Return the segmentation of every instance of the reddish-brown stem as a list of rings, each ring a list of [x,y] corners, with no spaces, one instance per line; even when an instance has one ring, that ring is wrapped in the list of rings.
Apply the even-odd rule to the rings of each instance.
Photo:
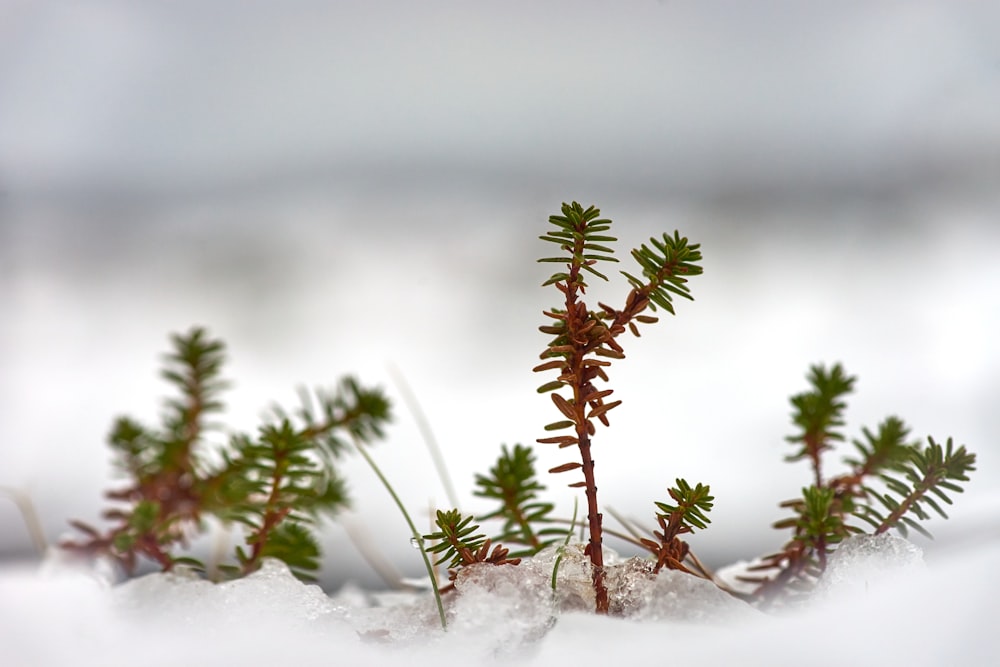
[[[819,436],[814,434],[806,434],[805,439],[811,463],[813,468],[816,488],[822,488],[824,485],[821,470],[821,456],[823,448],[823,442]]]
[[[158,563],[162,567],[164,571],[171,571],[174,563],[172,559],[168,554],[164,552],[155,536],[147,533],[138,540],[138,548],[135,550],[147,555]]]
[[[591,453],[590,441],[585,424],[581,432],[578,428],[578,433],[580,440],[579,445],[582,461],[588,507],[589,542],[586,549],[592,565],[592,578],[596,597],[595,606],[596,612],[602,614],[608,613],[609,607],[608,593],[604,578],[603,552],[602,545],[602,514],[598,511],[597,494],[597,488],[594,475],[594,463]]]
[[[933,477],[933,472],[924,477],[904,499],[899,504],[881,523],[874,532],[875,535],[880,535],[885,533],[899,522],[903,516],[907,513],[916,502],[921,497],[931,488],[935,485],[936,481]]]
[[[597,500],[597,488],[594,473],[594,462],[591,452],[590,431],[592,427],[586,415],[588,391],[590,382],[585,372],[584,361],[587,350],[587,332],[592,326],[587,308],[577,301],[577,294],[580,264],[573,262],[564,291],[566,298],[566,320],[567,336],[572,349],[567,360],[572,382],[574,419],[581,458],[588,509],[589,544],[586,548],[592,567],[592,577],[595,593],[595,611],[600,614],[608,614],[609,604],[604,570],[602,542],[602,519]],[[582,255],[582,238],[577,241],[576,255]]]
[[[531,528],[530,523],[518,505],[517,500],[517,495],[511,488],[504,491],[504,505],[512,516],[515,522],[521,530],[521,537],[525,539],[527,543],[532,549],[538,551],[541,547],[541,541]]]

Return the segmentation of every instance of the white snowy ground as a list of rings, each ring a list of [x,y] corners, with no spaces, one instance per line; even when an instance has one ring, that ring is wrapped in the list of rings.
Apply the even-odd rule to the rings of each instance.
[[[587,579],[582,561],[563,560],[555,600],[548,585],[552,561],[544,554],[515,568],[486,566],[469,574],[448,606],[449,630],[443,633],[430,595],[373,594],[349,587],[331,597],[294,579],[281,563],[273,562],[243,580],[218,585],[182,575],[153,574],[114,586],[94,571],[82,572],[50,559],[40,571],[0,570],[0,663],[6,667],[45,665],[157,666],[246,665],[441,665],[442,661],[529,665],[639,664],[760,665],[995,665],[1000,652],[998,631],[1000,539],[925,564],[920,549],[898,537],[854,538],[841,547],[811,605],[798,611],[766,616],[695,578],[670,571],[650,580],[635,561],[626,561],[612,577],[612,590],[628,618],[598,617],[586,611]]]

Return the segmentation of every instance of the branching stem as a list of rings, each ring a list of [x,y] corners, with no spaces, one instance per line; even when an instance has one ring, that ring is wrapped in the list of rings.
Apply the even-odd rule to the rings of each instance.
[[[597,613],[608,613],[609,607],[602,548],[602,517],[599,508],[591,447],[597,421],[608,427],[608,412],[620,404],[620,400],[605,400],[614,390],[594,387],[597,380],[609,381],[605,370],[611,360],[624,358],[623,348],[615,339],[627,330],[639,336],[637,324],[652,324],[658,318],[642,313],[647,309],[662,308],[672,314],[674,310],[671,301],[674,295],[691,298],[686,283],[689,276],[702,273],[696,262],[702,258],[697,245],[689,245],[676,231],[673,237],[654,238],[631,253],[642,269],[641,279],[622,271],[631,286],[622,310],[599,303],[600,311],[592,312],[582,300],[587,288],[585,273],[608,280],[595,266],[598,261],[618,262],[607,243],[617,240],[604,234],[610,229],[611,220],[599,219],[600,211],[592,206],[586,209],[575,202],[562,205],[562,216],[551,216],[549,220],[557,229],[541,237],[545,241],[556,244],[564,254],[558,257],[545,257],[538,261],[565,264],[565,270],[554,274],[542,285],[554,285],[563,295],[564,308],[542,312],[556,322],[540,327],[541,332],[556,335],[541,357],[543,361],[534,371],[559,370],[558,378],[541,386],[538,392],[549,393],[564,419],[545,426],[548,431],[573,427],[574,435],[560,435],[537,439],[541,443],[556,444],[560,447],[578,446],[581,459],[549,469],[551,474],[581,470],[584,479],[569,486],[585,488],[589,539],[586,550],[591,563]],[[571,397],[558,394],[567,387],[571,390]]]

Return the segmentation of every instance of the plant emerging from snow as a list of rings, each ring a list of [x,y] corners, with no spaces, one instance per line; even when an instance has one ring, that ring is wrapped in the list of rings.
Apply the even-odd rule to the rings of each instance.
[[[295,418],[278,409],[255,437],[237,434],[211,458],[206,451],[207,416],[221,410],[223,344],[198,328],[174,337],[164,376],[181,394],[168,402],[161,429],[148,428],[126,417],[117,420],[109,441],[130,484],[107,495],[119,504],[106,512],[113,525],[106,533],[76,521],[85,538],[62,545],[72,550],[114,557],[131,572],[140,556],[152,559],[165,570],[190,559],[176,554],[210,517],[245,528],[245,544],[236,548],[236,563],[222,570],[240,576],[254,571],[265,557],[278,557],[303,579],[318,567],[318,547],[312,533],[316,516],[343,508],[348,501],[334,465],[351,441],[374,469],[405,515],[433,580],[429,553],[448,566],[453,582],[465,567],[518,566],[525,557],[541,558],[529,569],[550,568],[553,588],[562,557],[572,554],[573,568],[589,567],[593,609],[602,614],[623,610],[622,573],[604,564],[603,534],[612,534],[648,552],[650,560],[631,562],[631,572],[645,578],[692,575],[730,594],[765,607],[791,600],[812,589],[839,542],[870,527],[874,535],[910,529],[926,534],[920,523],[932,510],[945,518],[941,503],[952,503],[947,492],[960,492],[975,464],[975,455],[948,441],[943,447],[930,437],[925,447],[908,440],[909,429],[894,416],[853,442],[857,455],[843,459],[847,472],[830,476],[823,457],[843,440],[845,398],[856,381],[839,366],[813,366],[808,377],[812,389],[791,397],[796,433],[787,439],[798,448],[788,461],[808,460],[813,478],[799,497],[780,504],[792,514],[774,525],[793,534],[781,550],[762,559],[744,579],[755,586],[751,594],[738,593],[721,584],[691,551],[683,536],[707,528],[714,501],[709,486],[677,478],[667,501],[655,503],[656,527],[646,532],[625,523],[626,535],[605,528],[598,501],[592,447],[598,424],[609,426],[609,412],[622,402],[609,399],[607,368],[625,356],[619,336],[656,322],[658,308],[674,315],[673,296],[691,299],[687,279],[702,273],[700,248],[675,232],[632,251],[643,277],[622,272],[630,286],[620,310],[600,302],[594,310],[585,303],[588,276],[607,279],[595,266],[600,262],[615,262],[610,220],[601,218],[599,209],[572,202],[548,220],[556,228],[540,238],[557,245],[562,255],[539,260],[564,265],[542,285],[554,285],[563,298],[560,306],[543,312],[551,321],[539,329],[552,337],[535,372],[557,371],[557,377],[538,388],[549,397],[562,418],[544,427],[550,434],[537,442],[577,448],[580,458],[549,469],[553,475],[580,470],[583,478],[569,485],[585,490],[587,541],[581,553],[569,542],[576,522],[556,518],[553,503],[543,501],[530,446],[503,447],[494,467],[476,478],[475,495],[497,502],[493,511],[478,518],[453,510],[436,512],[437,531],[421,536],[392,488],[361,444],[380,438],[389,416],[389,402],[379,390],[365,389],[347,377],[332,394],[318,393],[315,409],[307,395]],[[447,625],[441,594],[453,588],[451,583],[435,588],[441,624]],[[488,539],[478,525],[489,520],[503,523],[497,535]]]
[[[862,428],[863,439],[852,440],[857,456],[842,459],[849,471],[829,478],[823,473],[823,455],[845,439],[840,429],[844,426],[845,396],[852,391],[856,378],[847,375],[838,363],[829,369],[815,365],[807,376],[812,390],[792,396],[793,420],[800,432],[786,439],[800,448],[787,461],[809,460],[814,482],[803,489],[801,497],[781,503],[793,515],[774,524],[777,529],[792,529],[793,537],[779,552],[770,555],[752,569],[760,574],[745,579],[757,586],[753,596],[765,607],[809,590],[826,568],[828,557],[838,543],[851,535],[865,532],[861,526],[850,523],[852,517],[870,525],[877,536],[894,528],[905,537],[910,528],[930,538],[930,534],[917,522],[931,518],[928,509],[948,518],[938,501],[952,504],[947,492],[962,492],[961,482],[967,482],[977,458],[963,446],[955,448],[950,437],[944,447],[928,436],[928,446],[908,440],[909,430],[899,417],[888,416],[874,432]]]
[[[876,535],[895,528],[905,536],[908,527],[926,534],[917,521],[929,518],[926,507],[946,516],[936,499],[950,504],[946,491],[959,492],[975,462],[975,455],[949,441],[944,448],[930,438],[926,449],[906,441],[908,430],[897,417],[886,418],[875,434],[864,428],[865,442],[853,441],[860,457],[844,459],[850,472],[828,479],[823,475],[823,455],[842,439],[844,398],[855,382],[838,364],[828,371],[820,365],[812,368],[809,378],[813,390],[792,397],[793,421],[802,431],[787,439],[800,448],[787,461],[810,460],[814,483],[803,489],[802,497],[781,504],[795,515],[775,524],[776,529],[793,529],[793,537],[782,550],[763,559],[745,579],[756,586],[751,596],[743,595],[722,586],[679,537],[707,527],[714,502],[709,486],[678,479],[668,492],[672,502],[656,502],[658,529],[648,535],[618,536],[648,551],[654,559],[653,574],[665,567],[713,581],[726,591],[765,607],[812,588],[839,541],[864,530],[848,521],[853,517],[871,525]],[[631,251],[642,270],[642,279],[622,271],[631,286],[621,311],[600,302],[594,311],[585,304],[586,274],[608,280],[595,266],[599,261],[614,262],[610,220],[601,218],[599,209],[571,203],[548,221],[557,228],[540,238],[557,245],[564,254],[538,261],[565,264],[542,285],[554,285],[563,294],[563,305],[544,313],[554,322],[539,328],[552,337],[535,372],[557,370],[560,376],[538,388],[540,393],[548,393],[563,419],[545,426],[546,431],[572,431],[539,439],[539,443],[578,448],[581,458],[550,469],[550,474],[581,470],[584,479],[569,485],[586,491],[588,539],[585,551],[590,560],[596,612],[607,613],[612,607],[603,559],[603,517],[599,509],[591,448],[597,422],[609,426],[608,414],[620,401],[605,401],[614,391],[594,384],[608,381],[606,369],[625,354],[618,337],[627,330],[639,336],[638,324],[652,324],[658,320],[644,311],[660,308],[674,315],[673,295],[691,299],[686,278],[702,273],[700,248],[675,232]],[[531,449],[517,445],[512,453],[505,447],[489,476],[477,475],[478,495],[501,501],[499,508],[479,520],[503,519],[503,530],[493,539],[525,546],[516,556],[534,555],[566,534],[551,515],[552,505],[536,499],[543,486],[536,480]],[[437,514],[438,532],[424,538],[439,541],[433,548],[452,569],[485,561],[490,544],[469,517],[454,511]],[[498,544],[488,562],[495,564],[516,564]],[[874,489],[873,480],[879,480],[887,490]]]
[[[559,374],[556,379],[541,386],[539,392],[547,392],[563,418],[546,426],[547,431],[572,430],[571,434],[540,438],[538,442],[578,448],[581,459],[552,468],[550,474],[581,470],[584,479],[569,485],[585,489],[589,535],[586,551],[591,560],[597,613],[607,613],[609,603],[604,579],[602,514],[599,509],[591,446],[597,422],[609,426],[608,413],[620,404],[620,400],[605,401],[614,391],[596,386],[596,381],[609,382],[606,370],[614,359],[624,359],[625,353],[617,338],[627,331],[639,337],[638,324],[653,324],[657,318],[644,312],[659,307],[673,315],[673,295],[691,299],[687,283],[688,277],[703,273],[698,263],[702,258],[698,244],[691,245],[677,233],[649,239],[651,247],[644,245],[631,253],[642,269],[642,279],[622,271],[631,286],[621,310],[600,302],[594,311],[582,300],[587,290],[586,274],[605,280],[606,276],[594,267],[599,262],[618,262],[608,244],[618,239],[604,234],[611,228],[611,220],[601,218],[599,209],[574,203],[562,205],[562,215],[551,216],[549,221],[556,229],[540,237],[545,241],[556,244],[564,254],[558,257],[546,257],[539,261],[565,264],[565,270],[554,273],[544,284],[555,286],[563,296],[563,305],[544,313],[554,322],[541,327],[541,332],[555,336],[540,356],[545,362],[532,369],[537,372],[556,370]],[[711,508],[711,499],[705,486],[704,495],[692,505],[672,508],[679,529],[693,508],[699,514]],[[664,553],[660,561],[669,565],[676,563],[683,549],[676,548],[672,556]],[[663,548],[669,550],[677,533],[676,529],[666,540]],[[568,388],[568,397],[559,392]]]
[[[389,403],[380,391],[361,387],[353,378],[345,378],[333,394],[317,393],[317,412],[306,396],[296,419],[275,408],[273,420],[260,426],[256,437],[236,433],[212,457],[205,437],[215,428],[208,418],[224,408],[219,396],[226,383],[220,378],[226,350],[222,341],[210,338],[203,328],[194,328],[186,334],[172,336],[174,351],[168,355],[163,377],[176,387],[180,396],[167,401],[160,429],[149,428],[127,417],[118,418],[108,439],[120,469],[130,478],[127,486],[106,493],[117,504],[103,514],[114,523],[105,533],[76,520],[73,525],[84,533],[84,539],[62,543],[69,550],[112,557],[131,573],[140,557],[150,558],[167,571],[180,561],[201,569],[202,563],[176,554],[193,536],[204,529],[207,517],[244,526],[245,544],[236,547],[236,563],[220,566],[228,574],[244,575],[255,570],[266,556],[281,559],[299,576],[307,579],[319,566],[319,548],[312,530],[316,516],[334,513],[348,504],[345,487],[334,466],[351,439],[366,442],[382,437],[382,428],[389,418]]]

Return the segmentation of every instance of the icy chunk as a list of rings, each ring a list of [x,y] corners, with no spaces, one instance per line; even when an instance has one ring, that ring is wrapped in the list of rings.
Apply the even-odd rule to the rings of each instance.
[[[609,596],[609,612],[614,615],[625,616],[631,616],[644,605],[645,592],[657,577],[653,572],[654,565],[651,561],[637,557],[633,557],[620,564],[606,567],[606,577],[605,582]]]
[[[221,627],[235,627],[262,620],[287,628],[308,628],[324,616],[343,617],[343,609],[335,605],[318,586],[302,584],[282,561],[266,558],[258,571],[238,580],[217,584],[206,581],[190,570],[179,568],[172,572],[152,574],[129,581],[113,590],[113,598],[118,608],[129,614],[153,614],[158,620],[204,628],[206,624]]]
[[[181,567],[172,572],[164,572],[145,575],[128,581],[112,590],[112,597],[118,609],[127,614],[134,617],[152,614],[167,622],[196,623],[216,609],[216,599],[213,595],[215,587],[212,583],[201,579],[194,573]]]
[[[304,584],[295,577],[283,561],[268,558],[263,560],[260,568],[248,576],[238,580],[219,584],[219,590],[226,606],[239,607],[250,601],[281,614],[311,621],[341,611],[318,586]]]
[[[609,612],[613,615],[642,620],[699,621],[729,620],[735,617],[755,617],[760,614],[744,602],[722,591],[712,582],[678,571],[664,570],[657,574],[653,572],[653,563],[647,559],[635,557],[623,560],[610,550],[605,550],[605,581],[609,598]],[[530,594],[521,593],[520,608],[526,608],[532,604],[541,605],[536,622],[549,613],[593,612],[595,604],[591,565],[583,544],[572,544],[562,548],[548,548],[515,568],[493,568],[512,572],[500,576],[517,577],[520,585],[530,590]],[[555,591],[551,590],[552,573],[560,556]]]
[[[729,620],[735,617],[752,617],[760,614],[745,603],[722,591],[712,582],[680,571],[664,569],[658,573],[654,573],[654,563],[647,559],[634,557],[606,568],[606,584],[609,595],[609,610],[612,615],[647,621],[688,621],[693,622],[723,620]]]
[[[816,595],[820,597],[848,595],[867,592],[872,585],[924,570],[923,553],[921,549],[905,539],[887,534],[876,535],[858,535],[844,540],[830,557],[825,571],[817,585]]]
[[[584,554],[585,544],[574,543],[561,547],[549,547],[541,551],[529,560],[530,567],[545,579],[550,589],[553,571],[557,572],[557,581],[554,602],[559,611],[592,611],[595,606],[595,594],[593,588],[589,556]],[[605,556],[613,559],[618,556],[605,548]]]
[[[484,563],[462,568],[456,580],[457,596],[449,608],[449,633],[459,633],[489,647],[496,654],[509,654],[529,645],[544,636],[554,622],[556,609],[550,573],[546,567],[541,567],[527,559],[519,565],[496,565]]]
[[[718,623],[757,618],[762,614],[742,601],[726,593],[710,581],[676,570],[661,570],[655,578],[636,586],[634,606],[626,613],[627,617],[644,621],[660,621],[710,623]]]

